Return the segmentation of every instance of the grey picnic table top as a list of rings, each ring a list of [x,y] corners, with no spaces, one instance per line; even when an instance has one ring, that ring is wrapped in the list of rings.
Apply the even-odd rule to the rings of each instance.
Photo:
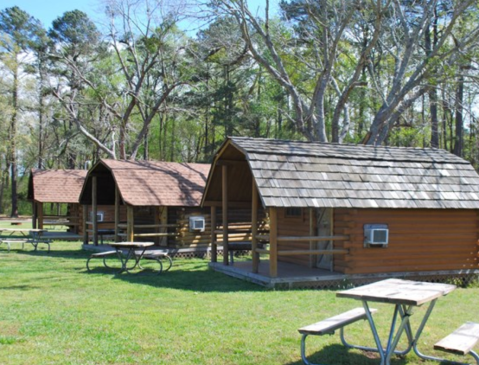
[[[369,301],[405,305],[410,305],[419,306],[423,304],[446,295],[454,290],[457,286],[448,284],[423,282],[398,279],[387,279],[381,281],[343,291],[337,292],[337,297],[347,298],[365,301]]]
[[[149,247],[154,245],[154,242],[113,242],[115,243],[110,243],[110,246],[117,248],[144,248]]]

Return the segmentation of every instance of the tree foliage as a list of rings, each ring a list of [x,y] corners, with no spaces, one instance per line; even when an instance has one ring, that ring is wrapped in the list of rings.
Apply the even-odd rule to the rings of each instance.
[[[474,164],[478,163],[477,120],[478,72],[477,55],[479,31],[477,3],[471,0],[300,0],[264,1],[259,9],[251,9],[246,0],[198,0],[194,5],[177,1],[141,0],[105,0],[103,4],[105,22],[100,27],[81,11],[69,11],[55,19],[47,31],[32,17],[17,7],[4,9],[0,14],[1,67],[0,71],[0,138],[7,142],[0,146],[0,204],[10,176],[22,175],[11,170],[20,155],[20,170],[25,171],[34,166],[49,168],[77,168],[103,157],[126,159],[149,159],[209,162],[226,136],[237,135],[272,138],[444,148],[467,158]],[[187,25],[204,21],[194,32]]]

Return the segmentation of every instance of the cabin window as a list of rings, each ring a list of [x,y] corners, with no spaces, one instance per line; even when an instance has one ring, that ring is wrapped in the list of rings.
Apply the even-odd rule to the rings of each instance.
[[[301,218],[302,216],[302,208],[297,208],[289,207],[291,208],[286,208],[285,215],[286,218]]]

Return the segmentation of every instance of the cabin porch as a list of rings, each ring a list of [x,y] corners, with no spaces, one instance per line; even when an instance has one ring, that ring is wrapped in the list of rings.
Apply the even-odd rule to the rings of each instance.
[[[257,273],[253,273],[253,261],[250,260],[246,261],[236,261],[226,266],[222,263],[214,262],[210,262],[209,267],[213,270],[237,278],[270,288],[290,288],[313,287],[338,287],[343,281],[347,279],[347,275],[323,269],[315,268],[284,262],[277,262],[277,273],[276,277],[270,277],[270,260],[261,260]]]
[[[328,270],[316,268],[310,268],[305,266],[284,262],[278,262],[277,267],[277,277],[270,277],[270,261],[261,259],[257,274],[252,272],[253,264],[251,260],[246,260],[236,261],[227,266],[221,263],[215,262],[209,262],[210,269],[232,277],[251,282],[271,289],[316,288],[343,288],[353,285],[361,285],[387,278],[400,278],[412,280],[439,282],[444,282],[450,280],[456,280],[465,284],[475,280],[479,274],[479,270],[474,269],[456,270],[423,271],[415,272],[396,272],[369,274],[345,274]]]
[[[290,200],[291,206],[282,206],[283,201],[276,201],[274,206],[266,206],[258,189],[258,185],[242,152],[226,147],[223,158],[216,159],[203,200],[203,205],[211,208],[211,257],[212,267],[216,267],[218,259],[218,247],[222,247],[224,267],[230,266],[228,261],[229,251],[234,251],[234,245],[242,243],[250,245],[251,257],[250,274],[258,274],[263,261],[259,264],[260,255],[268,259],[268,278],[280,278],[279,265],[281,264],[286,275],[291,276],[287,272],[289,267],[304,267],[305,270],[301,276],[311,276],[316,278],[318,272],[328,273],[344,270],[344,257],[349,255],[349,236],[344,226],[334,227],[334,209],[320,206],[318,202],[306,207],[296,206]],[[239,228],[231,218],[240,209],[247,210],[251,213]],[[245,235],[242,240],[232,239],[239,234]],[[284,265],[288,263],[293,266]]]

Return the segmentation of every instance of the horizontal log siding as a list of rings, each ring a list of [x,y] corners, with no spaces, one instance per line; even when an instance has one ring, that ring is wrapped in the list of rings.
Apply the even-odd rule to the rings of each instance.
[[[335,224],[335,235],[345,234],[350,235],[350,241],[344,242],[344,246],[350,250],[349,254],[335,257],[335,270],[347,274],[386,273],[391,272],[410,272],[452,270],[474,269],[478,268],[477,261],[478,243],[478,213],[473,210],[451,210],[363,209],[336,209],[334,214]],[[368,248],[363,247],[364,234],[363,225],[372,223],[388,224],[389,230],[389,243],[387,248],[372,247]]]
[[[210,208],[188,207],[168,207],[168,224],[177,224],[178,228],[168,228],[168,233],[175,233],[177,236],[168,238],[168,245],[175,248],[194,247],[208,247],[211,243],[211,223]],[[251,231],[251,209],[235,209],[228,212],[229,225],[231,229],[240,224]],[[199,216],[205,216],[205,232],[190,232],[189,227],[189,216]],[[232,231],[229,235],[229,242],[247,241],[251,241],[251,233],[243,232],[234,233]],[[222,210],[217,208],[217,222],[218,226],[222,226]],[[217,238],[221,247],[223,235],[218,233]],[[259,217],[264,220],[265,212],[260,212]]]
[[[309,209],[302,209],[302,217],[286,217],[286,209],[278,209],[278,236],[310,236],[309,229]],[[285,255],[278,256],[278,261],[292,263],[304,266],[310,266],[310,255],[295,255],[291,256]],[[278,242],[278,251],[285,250],[310,250],[310,242],[299,242],[289,241],[287,242]]]
[[[210,212],[210,208],[190,207],[168,207],[168,224],[176,224],[177,228],[168,228],[168,232],[177,235],[175,236],[168,237],[168,246],[174,248],[197,247],[208,246],[210,242],[210,233],[211,227]],[[205,216],[205,232],[189,232],[189,216]]]
[[[114,205],[98,205],[97,212],[104,212],[104,222],[98,222],[98,229],[114,229],[114,209],[115,209]],[[79,226],[79,234],[83,236],[83,205],[80,205],[78,210],[79,218],[78,216]],[[126,222],[126,206],[122,205],[120,208],[120,221]],[[88,206],[88,221],[90,218],[90,213],[92,210],[92,206]],[[87,229],[93,229],[90,225]]]

